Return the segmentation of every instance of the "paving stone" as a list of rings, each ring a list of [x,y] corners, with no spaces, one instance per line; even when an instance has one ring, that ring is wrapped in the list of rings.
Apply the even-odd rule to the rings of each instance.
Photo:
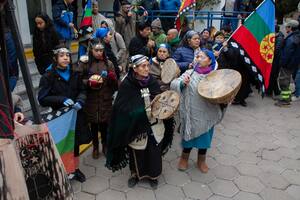
[[[279,189],[283,190],[287,188],[289,185],[288,181],[281,175],[277,174],[267,173],[260,173],[258,177],[265,186],[270,187],[275,189]]]
[[[83,172],[87,179],[96,175],[96,169],[95,167],[91,167],[87,165],[84,165],[80,167],[80,170]]]
[[[185,196],[181,188],[171,185],[162,185],[164,186],[160,187],[156,190],[155,189],[156,199],[163,200],[180,200],[184,199]]]
[[[222,144],[217,147],[217,148],[219,151],[220,152],[223,154],[237,155],[240,151],[238,148],[232,145],[226,144]]]
[[[236,167],[238,171],[239,171],[241,175],[254,176],[256,177],[259,176],[260,173],[262,173],[262,171],[257,165],[244,163],[239,163]]]
[[[107,190],[101,193],[96,196],[96,200],[125,200],[126,198],[124,193],[118,191],[112,190],[108,189],[110,190]]]
[[[254,136],[260,140],[260,141],[267,142],[273,142],[278,139],[274,137],[271,133],[259,132],[254,135]]]
[[[215,195],[211,196],[208,200],[231,200],[231,198],[228,198],[217,195]]]
[[[105,165],[105,159],[100,157],[99,159],[93,159],[90,153],[89,155],[87,155],[84,159],[84,164],[88,166],[95,167],[101,167]]]
[[[73,191],[75,192],[73,193],[77,193],[81,191],[81,185],[82,185],[79,181],[73,180],[70,181]]]
[[[213,174],[218,178],[228,180],[233,180],[238,176],[239,176],[238,172],[236,168],[231,166],[218,165],[218,166],[213,169],[212,170]]]
[[[278,145],[282,147],[293,148],[297,147],[297,145],[296,141],[293,141],[292,138],[294,136],[291,136],[291,139],[285,138],[281,138],[275,141],[274,144]]]
[[[285,169],[278,163],[274,161],[264,160],[261,161],[257,164],[260,168],[261,169],[265,172],[267,172],[281,174]]]
[[[178,170],[178,166],[177,168],[179,160],[180,159],[175,160],[177,159],[173,160],[170,162],[170,167],[173,168],[169,171],[175,170]],[[190,158],[188,161],[188,169],[185,171],[188,171],[194,168],[195,168],[195,161]],[[165,171],[164,173],[166,173]]]
[[[221,138],[219,139],[221,139],[223,143],[233,145],[237,145],[239,142],[238,138],[233,136],[229,136],[227,135]]]
[[[226,154],[221,154],[217,156],[215,157],[217,158],[215,158],[218,163],[224,165],[230,166],[234,166],[238,164],[239,162],[239,161],[235,156]]]
[[[236,200],[262,200],[262,199],[259,195],[251,193],[249,193],[241,191],[242,192],[239,192],[236,196],[235,195],[233,199]]]
[[[289,183],[293,184],[300,185],[300,172],[295,170],[285,170],[282,174],[282,175]]]
[[[294,170],[292,169],[300,170],[300,160],[296,160],[287,158],[284,158],[280,160],[279,163],[282,166],[287,169],[291,169]]]
[[[211,169],[212,169],[216,167],[217,165],[218,167],[218,164],[214,158],[209,156],[206,158],[206,162],[210,170]]]
[[[286,190],[287,193],[295,199],[299,199],[298,200],[300,199],[300,186],[294,185],[290,185],[292,186],[289,186]]]
[[[188,172],[189,177],[190,175],[191,180],[197,182],[205,184],[208,184],[214,181],[216,178],[211,169],[210,171],[209,169],[208,173],[201,173],[198,168],[194,168],[189,171]]]
[[[295,149],[293,149],[289,148],[281,147],[280,148],[276,150],[276,153],[280,154],[281,156],[297,160],[298,159],[299,161],[300,157],[300,151],[298,151]],[[300,145],[300,142],[299,143]]]
[[[254,177],[246,176],[241,176],[234,180],[235,184],[239,187],[239,189],[246,192],[257,193],[261,192],[264,187],[264,185],[260,182],[258,178]]]
[[[260,160],[261,162],[261,158],[256,155],[258,154],[244,151],[241,152],[237,155],[237,156],[241,163],[242,161],[242,163],[257,164]]]
[[[149,180],[147,179],[142,179],[144,180],[140,180],[138,184],[138,187],[142,187],[147,189],[151,189],[152,191],[151,185],[150,187]],[[165,180],[163,176],[160,176],[158,180],[158,187],[160,187],[162,185],[166,184]]]
[[[262,158],[266,160],[278,161],[283,157],[275,151],[267,150],[263,150],[262,154]]]
[[[208,199],[212,194],[212,193],[207,185],[204,185],[200,183],[195,182],[191,182],[187,184],[183,187],[183,190],[185,194],[188,198],[197,199]]]
[[[182,186],[190,182],[191,182],[191,180],[190,178],[186,173],[174,170],[171,170],[167,172],[164,175],[164,176],[166,183],[177,186]]]
[[[209,186],[212,192],[215,194],[227,197],[232,197],[239,192],[239,189],[234,185],[232,181],[220,180],[218,179],[213,182],[209,184]]]
[[[78,192],[80,193],[76,193],[75,196],[75,200],[95,200],[95,196],[84,192]]]
[[[264,200],[297,200],[295,199],[290,195],[288,193],[281,190],[278,190],[269,188],[265,188],[260,194],[260,195],[263,199]]]
[[[104,191],[109,187],[108,181],[109,180],[103,177],[92,177],[87,180],[87,181],[82,184],[82,191],[85,192],[92,194],[97,194]]]
[[[176,152],[177,151],[173,151],[169,150],[165,156],[164,155],[163,160],[170,161],[174,160],[175,158],[176,160],[179,159],[179,157]]]
[[[138,187],[133,190],[129,191],[126,196],[127,196],[127,200],[156,200],[156,198],[153,190],[143,188],[139,187]]]
[[[261,146],[257,143],[251,142],[239,142],[236,146],[242,151],[250,152],[254,153],[258,151],[259,151],[260,147]]]
[[[129,175],[125,174],[121,174],[121,175],[113,177],[110,180],[110,188],[116,190],[123,192],[127,192],[132,189],[130,187],[129,189],[127,182],[128,184]]]
[[[122,171],[118,170],[120,171],[113,172],[104,166],[103,166],[96,168],[96,176],[104,177],[108,178],[115,177],[121,175]]]

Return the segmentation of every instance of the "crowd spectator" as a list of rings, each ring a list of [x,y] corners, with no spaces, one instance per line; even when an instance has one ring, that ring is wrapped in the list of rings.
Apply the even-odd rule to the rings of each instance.
[[[154,20],[153,20],[151,24],[151,28],[152,32],[149,37],[151,40],[155,41],[156,46],[160,46],[159,45],[165,42],[166,36],[162,28],[161,22],[159,18],[158,18]]]
[[[168,30],[166,38],[166,42],[170,47],[170,52],[169,52],[171,56],[174,52],[175,52],[180,42],[179,34],[177,30],[177,29],[173,28],[175,29],[172,29]]]
[[[73,9],[71,5],[71,3],[75,0],[57,0],[53,6],[52,9],[52,13],[55,27],[60,37],[60,38],[65,44],[67,48],[70,48],[72,39],[73,39],[74,35],[75,26],[73,22]]]
[[[200,33],[201,35],[201,45],[200,43],[201,48],[212,49],[213,41],[210,36],[210,33],[208,29],[202,29],[204,30]]]
[[[55,29],[52,21],[46,13],[40,13],[35,16],[35,26],[33,34],[33,53],[35,58],[35,62],[38,70],[41,75],[45,73],[45,71],[53,61],[53,50],[59,43],[59,37]]]
[[[178,11],[181,5],[181,1],[179,0],[160,0],[160,4],[161,18],[162,26],[165,32],[167,32],[169,29],[174,28],[174,21],[178,13]]]
[[[153,56],[153,55],[155,48],[155,43],[154,41],[149,39],[149,38],[151,31],[150,25],[148,23],[144,23],[142,22],[138,24],[138,33],[130,42],[128,50],[129,50],[129,55],[132,56],[139,54],[141,54],[149,57]]]
[[[281,90],[280,99],[274,104],[277,106],[286,106],[290,105],[290,104],[292,93],[290,89],[290,81],[293,74],[297,70],[300,63],[300,33],[298,29],[299,23],[297,20],[289,20],[285,25],[287,36],[284,40],[284,44],[281,50],[280,63],[281,70],[280,68],[279,82]]]

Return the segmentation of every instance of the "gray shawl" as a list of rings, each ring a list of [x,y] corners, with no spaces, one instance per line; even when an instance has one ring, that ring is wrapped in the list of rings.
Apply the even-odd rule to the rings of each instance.
[[[184,140],[188,141],[198,137],[206,132],[222,120],[223,114],[221,110],[220,105],[210,103],[199,95],[197,89],[199,81],[205,77],[206,75],[199,74],[195,71],[192,75],[193,70],[188,70],[182,75],[176,79],[171,82],[171,89],[176,90],[180,94],[180,105],[179,109],[180,115],[180,122],[181,124],[180,129],[180,133]],[[192,74],[191,79],[189,84],[182,89],[180,89],[180,84],[183,80],[183,77],[187,74]]]

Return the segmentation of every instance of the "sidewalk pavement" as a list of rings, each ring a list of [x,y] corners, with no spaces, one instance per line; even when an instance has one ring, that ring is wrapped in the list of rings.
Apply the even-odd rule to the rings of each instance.
[[[104,167],[105,161],[104,155],[98,161],[91,158],[91,148],[81,156],[81,168],[87,177],[87,181],[82,184],[72,180],[73,188],[77,199],[82,200],[160,200],[190,200],[194,199],[209,200],[300,200],[300,102],[296,102],[289,108],[281,108],[274,106],[274,101],[269,98],[262,99],[257,95],[247,98],[248,107],[234,106],[229,107],[221,124],[216,127],[212,147],[208,152],[208,165],[210,169],[207,174],[203,174],[195,167],[197,152],[193,149],[189,163],[189,169],[185,172],[178,171],[176,167],[181,153],[180,140],[178,133],[175,134],[172,148],[163,159],[163,173],[159,180],[158,189],[153,191],[147,181],[142,181],[133,189],[127,187],[127,182],[129,175],[128,167],[121,171],[113,173]]]

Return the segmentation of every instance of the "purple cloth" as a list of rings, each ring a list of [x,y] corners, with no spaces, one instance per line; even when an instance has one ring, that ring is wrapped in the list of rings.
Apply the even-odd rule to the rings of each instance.
[[[204,67],[200,67],[199,64],[197,64],[194,69],[197,73],[202,74],[207,74],[211,72],[213,70],[211,66]]]

